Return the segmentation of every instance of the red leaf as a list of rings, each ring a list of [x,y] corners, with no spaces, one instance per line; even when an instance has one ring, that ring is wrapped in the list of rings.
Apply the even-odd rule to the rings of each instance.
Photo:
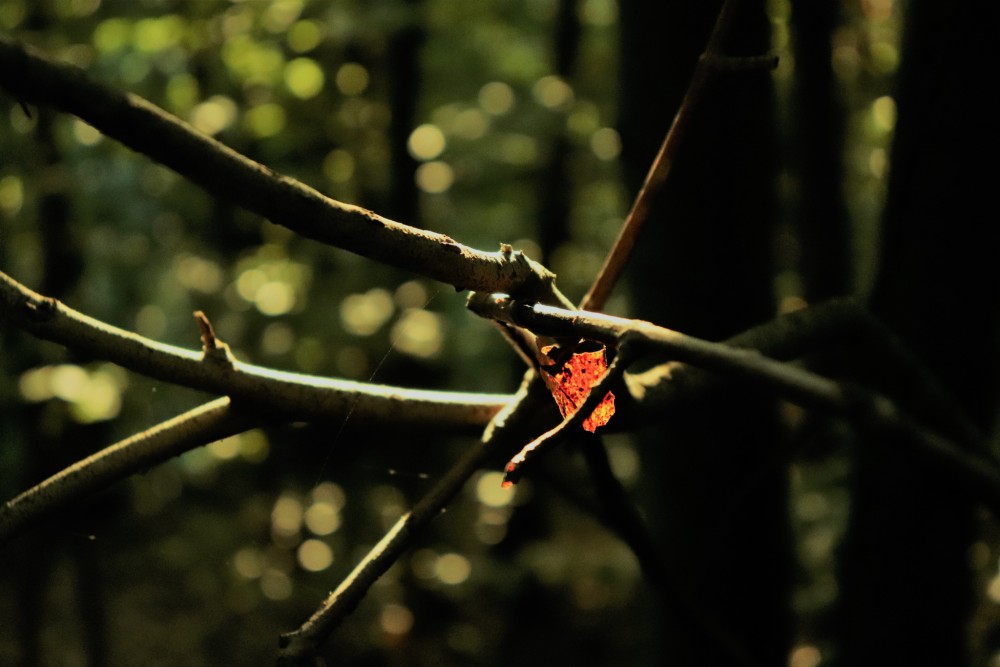
[[[542,377],[553,396],[563,417],[572,413],[584,402],[592,386],[601,379],[607,368],[604,348],[594,351],[580,351],[574,352],[562,362],[543,369]],[[583,428],[591,432],[608,423],[615,411],[613,393],[609,391],[594,410],[583,423]],[[556,346],[547,346],[540,351],[547,356]]]

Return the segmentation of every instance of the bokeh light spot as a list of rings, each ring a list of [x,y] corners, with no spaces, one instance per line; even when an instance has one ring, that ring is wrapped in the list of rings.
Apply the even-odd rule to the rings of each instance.
[[[572,103],[574,96],[571,86],[560,77],[552,74],[539,79],[532,88],[532,93],[538,103],[547,108],[554,110],[560,110],[565,109]]]
[[[273,569],[267,569],[260,578],[260,586],[262,594],[270,600],[279,601],[285,600],[292,596],[293,587],[291,579],[283,572]]]
[[[51,386],[52,366],[37,367],[24,372],[19,379],[19,392],[24,399],[31,402],[40,402],[48,400],[53,397]]]
[[[491,507],[502,507],[510,504],[514,497],[515,490],[513,487],[503,488],[502,484],[503,480],[503,474],[499,472],[487,472],[480,477],[476,485],[476,493],[480,502]]]
[[[311,50],[318,46],[322,38],[322,33],[319,22],[312,20],[301,20],[294,23],[287,32],[286,39],[289,46],[292,50],[298,53],[303,53]]]
[[[629,442],[610,444],[608,450],[609,463],[616,477],[626,484],[635,480],[638,476],[641,468],[639,456],[635,449]]]
[[[395,308],[391,295],[387,290],[380,288],[374,288],[364,293],[351,294],[342,301],[340,308],[341,321],[346,331],[357,336],[366,336],[371,335],[378,331],[394,314]]]
[[[443,152],[446,146],[446,139],[443,133],[435,124],[424,124],[419,126],[410,134],[407,145],[410,153],[414,159],[423,161],[435,159]]]
[[[455,135],[464,139],[471,140],[481,139],[487,132],[490,126],[489,119],[483,111],[475,108],[471,108],[462,111],[455,116],[450,127],[450,131]]]
[[[341,524],[341,518],[338,510],[331,502],[319,501],[313,503],[306,511],[304,515],[304,522],[306,526],[313,534],[322,536],[331,534],[337,530]]]
[[[816,667],[822,662],[822,656],[819,650],[815,646],[807,645],[795,647],[789,655],[788,663],[789,667]]]
[[[336,483],[331,481],[325,481],[315,486],[311,493],[312,499],[318,503],[326,503],[330,505],[337,511],[341,510],[344,506],[346,502],[346,495],[342,487]]]
[[[121,407],[121,390],[114,376],[107,371],[97,370],[88,377],[85,390],[71,404],[70,411],[75,420],[79,423],[93,423],[114,418],[119,414]]]
[[[587,24],[597,27],[606,27],[612,25],[617,21],[618,15],[618,3],[614,0],[585,0],[579,6],[578,10],[581,21]]]
[[[292,23],[298,18],[302,11],[303,7],[303,0],[273,0],[264,12],[261,21],[264,27],[268,32],[275,33],[282,33],[287,31]]]
[[[283,107],[275,103],[264,103],[250,109],[244,114],[243,123],[247,130],[257,138],[265,138],[277,135],[284,129],[286,122],[286,115]]]
[[[415,172],[415,181],[419,189],[424,192],[431,194],[440,194],[445,192],[450,189],[454,182],[454,173],[450,165],[442,161],[434,161],[420,165]]]
[[[273,322],[266,327],[262,333],[260,342],[261,350],[266,354],[272,356],[278,356],[286,354],[291,351],[295,343],[295,336],[294,332],[290,326],[283,322]]]
[[[345,149],[334,149],[327,154],[323,162],[323,172],[327,179],[334,183],[345,183],[351,180],[355,171],[355,161],[353,155]]]
[[[390,603],[383,607],[380,617],[380,624],[383,631],[390,635],[397,636],[404,635],[409,632],[413,625],[414,620],[412,612],[406,607],[402,605],[394,603]]]
[[[267,437],[262,430],[257,429],[243,433],[239,436],[240,448],[240,454],[243,459],[251,463],[260,463],[267,459],[269,452],[269,445]]]
[[[183,34],[184,24],[183,20],[175,15],[166,15],[164,16],[141,19],[135,23],[132,34],[132,41],[136,50],[151,53],[159,52],[179,44]]]
[[[189,120],[196,129],[208,135],[215,135],[230,126],[237,116],[237,108],[232,99],[221,95],[215,95],[192,109]]]
[[[271,514],[272,532],[277,535],[286,536],[298,535],[303,521],[303,507],[299,499],[290,495],[282,495],[276,501]]]
[[[618,132],[612,128],[605,127],[598,130],[591,135],[590,142],[591,150],[599,159],[607,161],[615,159],[620,155],[621,149],[621,140]]]
[[[92,146],[98,144],[103,137],[100,131],[83,121],[75,118],[72,122],[72,129],[74,137],[81,145],[88,146]]]
[[[261,551],[253,547],[246,547],[236,552],[233,557],[233,566],[237,574],[247,579],[255,579],[260,577],[263,573],[264,561]]]
[[[295,304],[295,292],[290,284],[283,281],[268,281],[258,289],[254,297],[254,302],[259,312],[268,316],[278,316],[286,314],[291,311]]]
[[[93,32],[92,41],[97,50],[104,53],[112,53],[124,49],[128,44],[131,38],[131,28],[128,22],[119,18],[110,18],[99,23]]]
[[[76,365],[64,364],[53,367],[50,379],[50,387],[53,395],[66,401],[73,401],[82,395],[88,386],[88,375],[82,367]]]
[[[427,305],[428,301],[428,296],[427,289],[421,281],[417,280],[411,280],[401,284],[394,292],[394,299],[397,305],[402,308],[421,308]]]
[[[169,107],[176,113],[183,114],[189,113],[190,109],[195,106],[199,98],[200,90],[197,79],[188,72],[180,72],[171,76],[167,82],[166,89],[166,95]]]
[[[321,540],[317,539],[306,539],[299,547],[297,551],[297,559],[301,567],[306,570],[312,572],[319,572],[328,568],[334,562],[334,553],[330,546]]]
[[[369,74],[366,68],[358,63],[350,62],[342,65],[338,70],[335,77],[335,83],[342,94],[349,96],[355,96],[359,95],[365,91],[369,84]]]
[[[284,70],[284,80],[287,88],[294,96],[304,100],[313,98],[322,90],[325,82],[325,75],[319,65],[311,58],[299,57],[288,62]]]
[[[391,342],[400,352],[422,358],[429,358],[437,356],[442,349],[444,336],[444,323],[440,316],[429,311],[418,309],[407,309],[400,317],[393,327],[391,333]]]
[[[996,604],[1000,604],[1000,573],[992,578],[987,587],[986,592],[989,599]]]
[[[876,99],[872,105],[872,115],[877,129],[885,133],[891,132],[894,129],[896,120],[896,104],[894,99],[890,96],[883,96]]]
[[[438,557],[434,567],[435,574],[441,582],[450,585],[457,585],[467,580],[471,573],[471,565],[468,559],[460,554],[454,553],[448,553]]]
[[[510,111],[515,102],[515,95],[513,89],[508,84],[497,81],[485,84],[480,90],[478,96],[478,101],[481,108],[486,112],[492,115],[502,115]]]
[[[527,135],[514,133],[503,137],[499,145],[501,157],[504,161],[512,165],[519,166],[529,166],[535,163],[538,157],[537,143],[533,137]]]
[[[236,289],[239,296],[248,302],[254,302],[257,291],[268,281],[267,273],[255,268],[243,271],[238,277],[236,283]]]
[[[208,294],[216,293],[220,288],[223,280],[223,273],[221,269],[216,263],[206,259],[192,255],[183,255],[175,261],[174,271],[177,279],[185,288]]]
[[[0,178],[0,211],[12,216],[19,212],[23,204],[23,184],[21,179],[16,176],[11,175]]]

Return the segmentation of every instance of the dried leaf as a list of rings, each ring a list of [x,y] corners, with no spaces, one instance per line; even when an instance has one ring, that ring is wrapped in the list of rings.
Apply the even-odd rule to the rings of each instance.
[[[607,370],[604,346],[595,351],[575,351],[565,358],[543,369],[542,377],[553,396],[563,417],[572,413],[584,402],[592,386],[598,382]],[[583,428],[591,432],[608,423],[615,410],[613,393],[609,391],[603,399],[583,423]],[[546,346],[541,352],[549,358],[558,357],[558,350],[553,346]]]

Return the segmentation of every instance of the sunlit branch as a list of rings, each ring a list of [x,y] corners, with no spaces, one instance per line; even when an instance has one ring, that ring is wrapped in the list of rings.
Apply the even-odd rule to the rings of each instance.
[[[654,200],[670,174],[678,150],[708,86],[715,74],[724,71],[750,71],[777,67],[777,57],[768,56],[731,58],[722,55],[722,44],[731,29],[739,0],[726,0],[716,21],[705,50],[699,60],[680,106],[625,220],[614,244],[608,254],[600,271],[580,304],[580,309],[596,311],[602,310],[613,288],[622,274],[644,224],[648,217]]]
[[[464,289],[509,292],[539,301],[569,304],[554,286],[554,275],[538,263],[504,245],[499,252],[491,253],[468,248],[447,236],[392,221],[360,207],[339,202],[292,178],[277,173],[204,134],[143,98],[93,81],[78,67],[56,61],[6,39],[0,37],[0,85],[21,101],[50,106],[77,116],[106,135],[168,167],[210,192],[309,238]]]
[[[904,414],[887,398],[855,386],[837,382],[790,364],[772,359],[754,351],[706,341],[645,322],[583,311],[573,311],[544,305],[518,302],[505,295],[473,294],[468,306],[480,315],[549,336],[574,336],[599,341],[611,346],[627,342],[638,352],[658,353],[691,365],[764,386],[783,398],[804,407],[823,410],[847,418],[860,426],[888,436],[894,436],[945,463],[953,474],[960,475],[976,489],[981,500],[996,513],[1000,513],[1000,467],[994,459],[985,456],[986,447],[979,442],[974,455]]]
[[[310,420],[340,418],[350,414],[352,420],[363,423],[390,422],[396,424],[471,431],[480,429],[511,399],[505,395],[419,390],[324,378],[279,371],[238,362],[226,363],[198,352],[163,344],[101,322],[69,308],[60,302],[31,291],[0,271],[0,315],[33,335],[117,364],[152,378],[216,394],[230,396],[244,407],[261,406],[274,418]],[[192,323],[192,336],[197,331]]]
[[[133,474],[146,470],[186,451],[247,430],[260,424],[248,414],[234,409],[228,397],[223,397],[196,408],[119,442],[75,463],[0,506],[0,543],[4,542],[46,516]]]

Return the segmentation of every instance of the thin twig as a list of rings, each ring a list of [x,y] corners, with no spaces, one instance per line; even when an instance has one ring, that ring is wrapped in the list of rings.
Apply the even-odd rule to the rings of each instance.
[[[581,311],[567,310],[540,304],[525,304],[494,294],[471,296],[469,306],[478,314],[530,330],[541,335],[560,336],[575,335],[612,345],[627,340],[639,350],[660,353],[690,364],[762,385],[788,400],[804,407],[823,410],[849,419],[859,425],[887,435],[897,435],[920,451],[945,463],[952,473],[960,476],[973,486],[980,498],[995,514],[1000,515],[1000,464],[983,454],[987,447],[981,444],[973,454],[902,413],[889,398],[820,376],[795,366],[766,357],[757,352],[701,340],[646,322]]]
[[[670,174],[678,150],[713,75],[721,71],[752,70],[776,66],[778,59],[768,56],[741,58],[729,58],[722,56],[722,44],[731,28],[739,0],[727,0],[720,11],[704,52],[699,60],[687,90],[679,108],[617,237],[598,275],[579,305],[582,310],[601,311],[625,267],[643,226],[648,218],[654,199]]]
[[[0,506],[0,545],[59,508],[63,508],[137,472],[141,472],[189,450],[247,430],[261,423],[248,414],[234,409],[227,396],[205,404],[110,446],[73,464]]]
[[[56,61],[4,38],[0,38],[0,85],[17,98],[74,114],[106,135],[168,167],[208,191],[309,238],[453,285],[456,289],[501,290],[545,302],[570,304],[555,288],[553,273],[508,245],[495,254],[468,248],[447,236],[392,221],[360,207],[339,202],[294,179],[279,174],[211,138],[143,98],[94,82],[80,68]]]
[[[76,351],[111,361],[146,376],[211,393],[231,396],[247,406],[265,406],[272,417],[291,419],[330,419],[351,413],[352,419],[370,423],[389,421],[394,423],[469,431],[481,429],[510,400],[509,396],[409,389],[317,377],[278,371],[239,362],[219,363],[201,353],[160,343],[98,321],[68,307],[58,301],[33,292],[0,271],[0,315],[35,336],[62,344]]]

